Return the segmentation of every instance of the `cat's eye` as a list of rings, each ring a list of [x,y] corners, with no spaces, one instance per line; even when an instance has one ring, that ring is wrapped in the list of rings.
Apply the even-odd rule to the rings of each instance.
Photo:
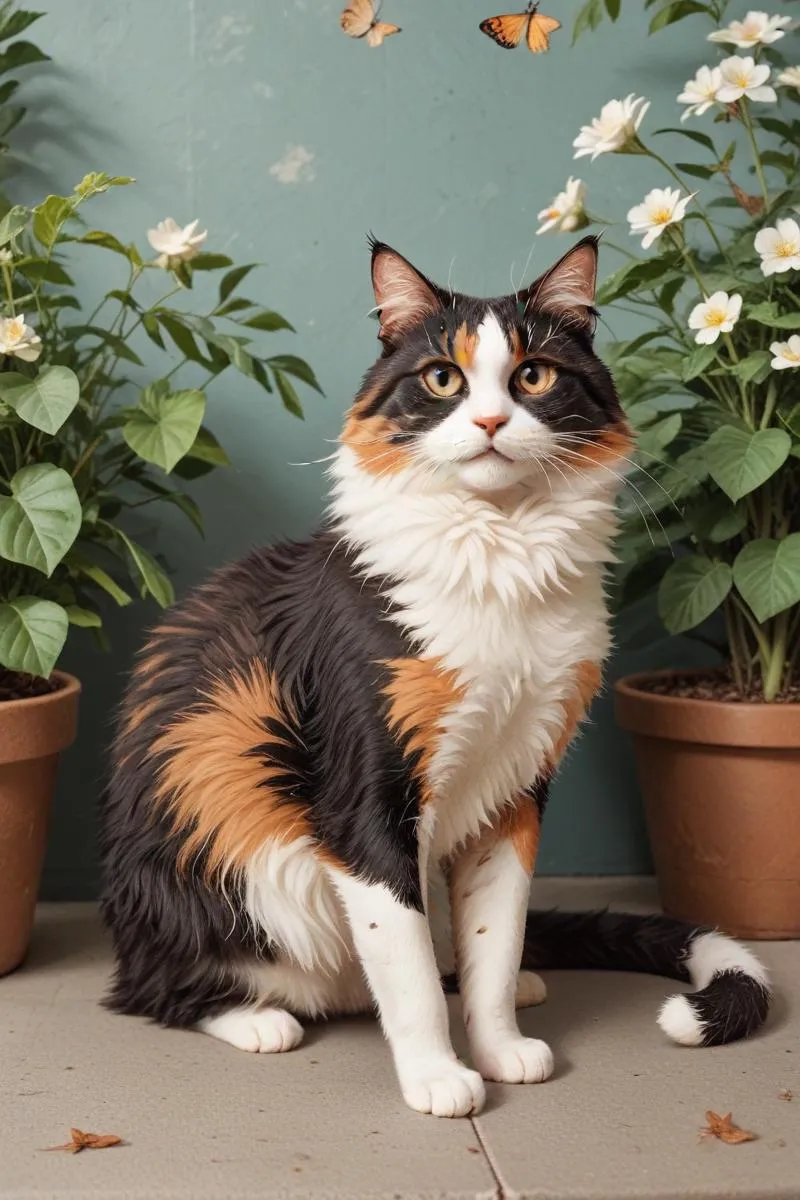
[[[421,378],[428,391],[434,396],[441,398],[451,398],[461,393],[465,385],[465,378],[461,371],[452,364],[438,363],[427,368],[422,374]]]
[[[528,395],[533,396],[540,395],[548,391],[554,384],[557,373],[553,366],[538,362],[530,361],[522,364],[514,377],[519,390]]]

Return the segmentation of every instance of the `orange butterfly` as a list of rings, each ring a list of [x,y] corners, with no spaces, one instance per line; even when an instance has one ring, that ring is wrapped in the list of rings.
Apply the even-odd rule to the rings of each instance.
[[[376,47],[381,45],[386,37],[402,32],[398,25],[379,22],[378,13],[372,0],[351,0],[340,16],[340,24],[345,33],[354,38],[366,38],[369,47]]]
[[[480,24],[480,29],[502,47],[511,49],[517,47],[527,30],[527,48],[535,54],[549,50],[549,35],[561,27],[561,23],[553,17],[538,14],[539,2],[535,0],[521,13],[500,15],[488,18]]]

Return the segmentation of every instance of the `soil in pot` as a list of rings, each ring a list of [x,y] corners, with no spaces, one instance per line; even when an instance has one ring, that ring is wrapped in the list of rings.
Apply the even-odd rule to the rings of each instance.
[[[789,694],[781,704],[713,699],[707,695],[726,695],[728,684],[723,675],[700,672],[662,672],[622,679],[615,688],[619,724],[632,732],[651,843],[663,905],[673,915],[747,938],[800,938],[800,706]]]
[[[4,671],[0,676],[0,976],[22,963],[29,943],[44,856],[49,815],[57,768],[59,752],[73,742],[76,731],[80,683],[72,677],[57,671],[48,682]]]

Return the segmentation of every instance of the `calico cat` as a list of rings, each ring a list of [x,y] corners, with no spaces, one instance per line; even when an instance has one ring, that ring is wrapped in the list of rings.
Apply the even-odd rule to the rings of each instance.
[[[195,1027],[244,1050],[289,1051],[302,1040],[299,1020],[377,1007],[405,1099],[413,1109],[451,1118],[480,1110],[485,1080],[540,1082],[554,1069],[549,1047],[519,1033],[514,1005],[541,1001],[545,987],[530,968],[584,966],[658,972],[692,982],[699,991],[667,1000],[659,1023],[675,1040],[692,1045],[727,1041],[751,1033],[765,1018],[770,996],[764,969],[744,947],[716,933],[662,917],[525,913],[549,782],[597,687],[610,643],[602,583],[615,529],[615,493],[633,442],[609,372],[592,350],[597,245],[587,237],[524,292],[485,301],[443,291],[383,243],[372,244],[372,272],[382,348],[346,417],[334,463],[331,510],[321,530],[307,541],[262,549],[219,571],[167,614],[139,655],[118,720],[102,836],[105,869],[104,916],[112,931],[118,965],[108,1005],[173,1026]],[[441,867],[448,882],[457,975],[474,1071],[458,1061],[451,1045],[442,977],[453,963],[433,946],[427,878]]]

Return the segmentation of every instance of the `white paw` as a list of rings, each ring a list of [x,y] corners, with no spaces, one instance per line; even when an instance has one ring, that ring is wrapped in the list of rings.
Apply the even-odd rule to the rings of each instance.
[[[398,1069],[403,1096],[408,1106],[417,1111],[441,1117],[453,1118],[478,1113],[482,1108],[485,1101],[485,1091],[482,1079],[478,1073],[469,1069],[455,1059],[432,1058],[406,1065]]]
[[[500,1040],[482,1047],[473,1047],[473,1055],[477,1067],[483,1079],[508,1083],[542,1083],[552,1074],[554,1063],[552,1053],[544,1041],[519,1036]]]
[[[540,1004],[546,1000],[547,990],[545,983],[539,975],[530,971],[520,971],[517,982],[515,997],[515,1007],[519,1009]]]
[[[279,1053],[293,1049],[302,1042],[303,1028],[292,1015],[282,1009],[238,1009],[200,1022],[199,1029],[244,1051],[266,1053]]]

